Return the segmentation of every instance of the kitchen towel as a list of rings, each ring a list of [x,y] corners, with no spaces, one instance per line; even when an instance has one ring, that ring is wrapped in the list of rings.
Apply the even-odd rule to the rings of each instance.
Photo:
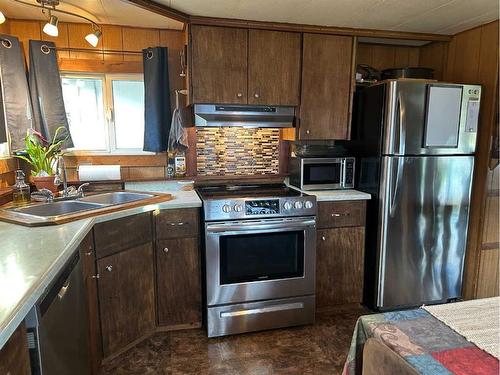
[[[188,147],[187,135],[183,125],[183,119],[179,102],[179,95],[186,93],[183,91],[175,90],[175,108],[173,112],[172,117],[170,132],[168,140],[168,151],[183,150],[185,151]]]
[[[29,84],[30,88],[33,112],[34,127],[49,141],[56,141],[68,137],[63,148],[69,148],[73,147],[70,131],[64,104],[60,75],[57,58],[57,54],[54,42],[30,40],[29,45],[30,62],[29,65]],[[53,140],[56,129],[62,126],[65,128],[66,132],[60,132],[59,139]]]
[[[117,180],[121,180],[120,165],[79,165],[78,170],[78,177],[80,181],[98,181]]]
[[[18,151],[25,148],[24,139],[28,129],[32,127],[32,111],[23,55],[21,46],[17,37],[8,35],[0,34],[0,84],[1,88],[0,97],[0,103],[4,105],[0,110],[0,143],[7,142],[7,133],[9,134],[11,151]]]
[[[143,151],[162,152],[167,150],[170,129],[172,113],[170,103],[170,91],[168,65],[168,48],[164,47],[144,48],[143,53],[144,79],[145,101],[145,117],[144,140]]]

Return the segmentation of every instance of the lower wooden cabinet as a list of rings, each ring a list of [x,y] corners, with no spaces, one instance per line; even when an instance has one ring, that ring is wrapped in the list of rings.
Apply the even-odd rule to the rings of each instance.
[[[182,238],[161,240],[157,241],[156,251],[157,271],[157,286],[158,322],[160,326],[169,326],[173,328],[181,328],[201,325],[201,278],[199,248],[199,240],[196,236],[191,238]]]
[[[336,228],[322,229],[317,231],[317,247],[316,288],[316,304],[318,308],[341,304],[354,303],[361,303],[363,294],[364,264],[364,251],[365,231],[365,227],[345,227],[341,228]]]
[[[136,340],[153,331],[155,327],[155,304],[153,255],[152,242],[144,244],[98,260],[97,269],[99,275],[98,284],[100,314],[102,337],[102,348],[104,357],[114,354]]]
[[[14,332],[0,351],[0,374],[3,375],[31,375],[30,361],[28,347],[25,325],[23,321]]]

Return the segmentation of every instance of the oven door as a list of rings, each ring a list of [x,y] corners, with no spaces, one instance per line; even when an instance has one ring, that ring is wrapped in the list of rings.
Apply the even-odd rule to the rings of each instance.
[[[206,262],[207,306],[216,305],[315,294],[315,273],[316,227],[314,217],[303,218],[269,219],[206,223]]]
[[[302,189],[305,190],[332,189],[339,189],[343,187],[343,182],[345,179],[345,170],[344,166],[345,162],[344,158],[328,158],[320,159],[322,158],[307,159],[301,159],[302,163],[301,170],[302,168]]]

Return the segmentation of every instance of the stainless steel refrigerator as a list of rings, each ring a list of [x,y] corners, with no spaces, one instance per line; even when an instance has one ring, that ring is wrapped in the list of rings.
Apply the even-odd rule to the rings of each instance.
[[[365,285],[365,303],[380,311],[460,299],[462,292],[463,269],[466,245],[481,87],[477,85],[462,85],[420,80],[391,80],[363,89],[356,104],[358,121],[354,126],[358,163],[357,188],[373,194],[368,209]]]

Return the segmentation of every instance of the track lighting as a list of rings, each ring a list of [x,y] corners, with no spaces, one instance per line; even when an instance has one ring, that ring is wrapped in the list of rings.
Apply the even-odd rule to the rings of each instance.
[[[0,24],[4,23],[6,20],[5,16],[0,10]]]
[[[85,36],[85,40],[93,47],[96,47],[102,34],[101,30],[98,29],[94,31]]]
[[[58,26],[57,28],[58,23],[58,19],[55,15],[50,15],[49,20],[45,25],[43,29],[43,32],[50,36],[57,37],[58,35]]]

